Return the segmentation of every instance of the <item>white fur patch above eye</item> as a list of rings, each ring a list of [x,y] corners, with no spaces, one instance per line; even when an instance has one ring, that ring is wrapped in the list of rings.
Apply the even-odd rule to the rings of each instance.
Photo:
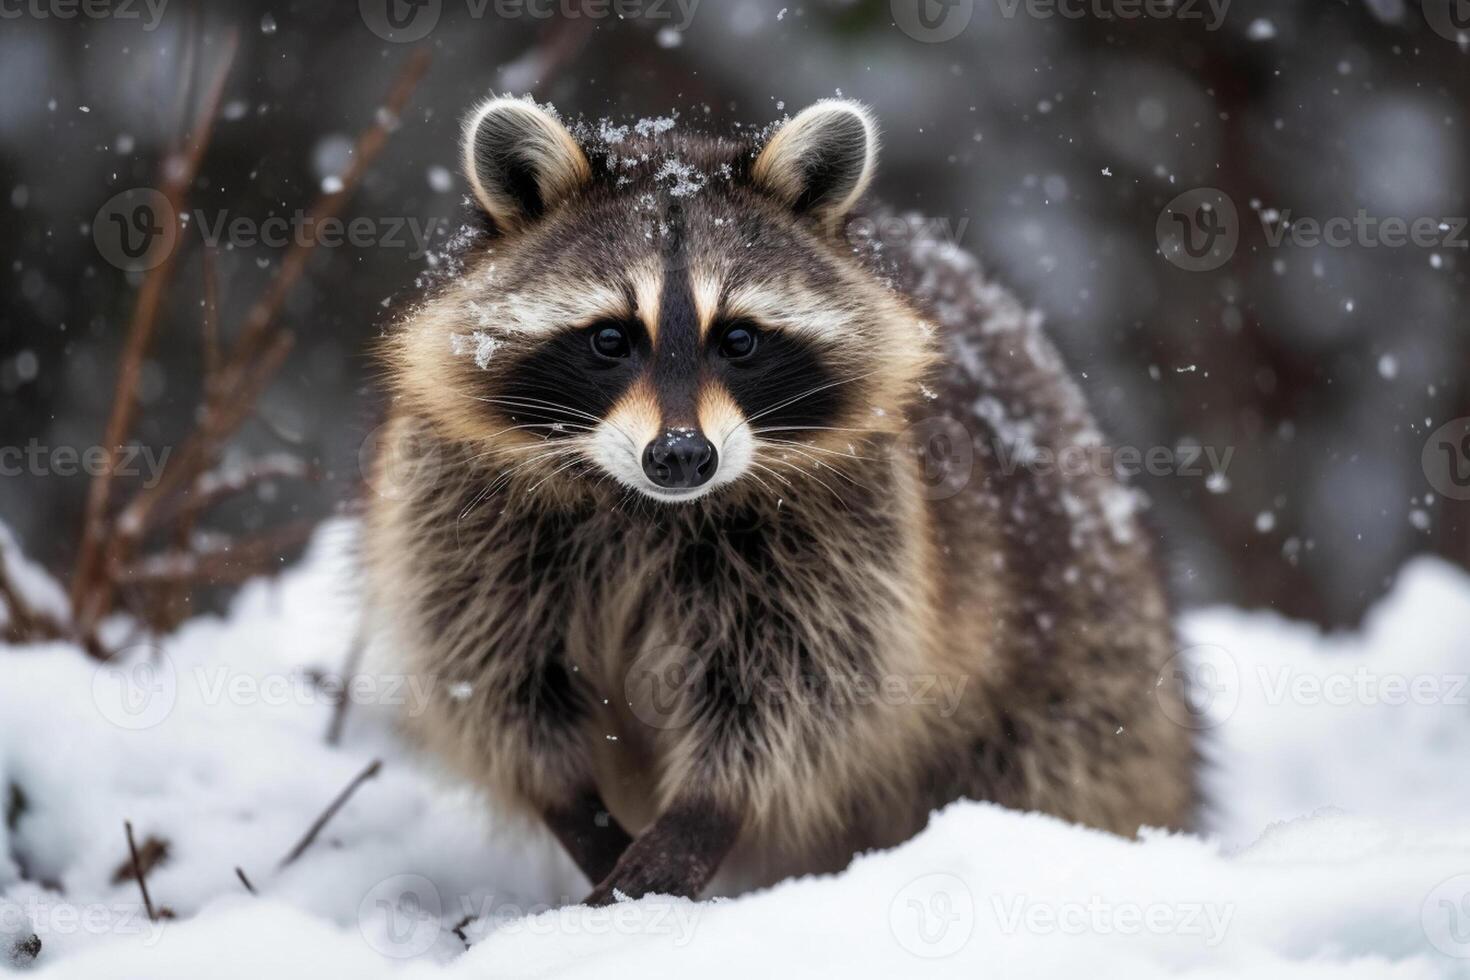
[[[799,285],[785,282],[773,282],[762,286],[745,285],[734,288],[725,299],[723,315],[729,318],[749,318],[765,326],[806,335],[823,341],[836,341],[852,334],[853,313],[830,296],[817,293]]]
[[[849,212],[871,183],[875,172],[879,142],[877,124],[870,112],[859,103],[843,100],[823,100],[814,104],[780,127],[756,160],[751,172],[755,183],[799,213],[812,214],[824,221],[834,221]]]
[[[609,284],[585,281],[567,282],[549,280],[538,283],[535,292],[514,291],[489,299],[469,303],[469,310],[474,326],[481,330],[528,336],[542,336],[586,325],[596,320],[606,318],[623,319],[633,315],[623,291]]]

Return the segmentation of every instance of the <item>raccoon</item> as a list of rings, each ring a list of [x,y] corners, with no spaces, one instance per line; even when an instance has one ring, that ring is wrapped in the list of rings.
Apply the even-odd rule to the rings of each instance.
[[[1071,451],[1091,460],[1103,444],[1081,396],[1035,318],[925,224],[865,204],[880,144],[873,116],[854,101],[824,100],[768,131],[718,139],[685,132],[675,120],[572,126],[531,101],[497,97],[476,108],[464,125],[463,169],[485,227],[439,283],[385,334],[382,352],[392,407],[365,522],[364,554],[375,630],[403,667],[434,678],[432,707],[406,722],[414,736],[503,807],[542,820],[590,881],[593,905],[624,895],[730,893],[805,873],[838,871],[861,851],[895,845],[918,833],[934,810],[962,797],[1042,812],[1120,834],[1188,824],[1196,804],[1190,719],[1171,671],[1171,616],[1133,494],[1101,467],[1060,465]]]

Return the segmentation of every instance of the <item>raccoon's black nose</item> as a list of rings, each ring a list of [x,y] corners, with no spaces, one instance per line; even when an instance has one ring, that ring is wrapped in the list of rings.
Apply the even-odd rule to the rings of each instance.
[[[716,471],[718,458],[716,449],[707,438],[695,431],[682,429],[668,432],[649,444],[643,455],[643,468],[650,480],[658,486],[669,489],[691,489],[707,483]]]

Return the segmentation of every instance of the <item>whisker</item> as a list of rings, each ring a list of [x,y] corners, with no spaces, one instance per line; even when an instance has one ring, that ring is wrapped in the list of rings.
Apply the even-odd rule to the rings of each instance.
[[[752,424],[759,419],[803,399],[840,385],[859,381],[879,373],[875,370],[870,372],[831,382],[815,387],[757,413],[745,421]]]
[[[782,451],[797,453],[809,461],[816,467],[820,468],[824,467],[829,471],[840,477],[857,488],[867,490],[866,486],[857,482],[841,470],[826,463],[819,458],[814,456],[802,449],[794,446],[789,446]]]
[[[876,458],[857,455],[857,454],[799,442],[791,440],[771,439],[764,439],[767,444],[772,445],[803,449],[815,452],[819,452],[847,459],[870,462],[877,462]]]
[[[817,483],[833,495],[847,510],[851,510],[850,506],[842,495],[820,478],[788,461],[784,460],[772,460],[776,464],[786,466]]]

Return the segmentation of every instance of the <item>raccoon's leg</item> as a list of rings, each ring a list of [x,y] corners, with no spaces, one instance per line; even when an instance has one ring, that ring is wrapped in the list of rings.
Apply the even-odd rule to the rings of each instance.
[[[583,904],[597,906],[608,905],[615,901],[617,892],[635,899],[650,894],[667,894],[695,899],[715,873],[737,839],[742,824],[739,816],[711,800],[691,796],[674,802],[626,850],[608,875],[597,884]]]
[[[596,885],[607,877],[632,842],[632,838],[610,813],[596,789],[587,789],[564,804],[546,807],[543,814],[544,821],[592,884]]]

